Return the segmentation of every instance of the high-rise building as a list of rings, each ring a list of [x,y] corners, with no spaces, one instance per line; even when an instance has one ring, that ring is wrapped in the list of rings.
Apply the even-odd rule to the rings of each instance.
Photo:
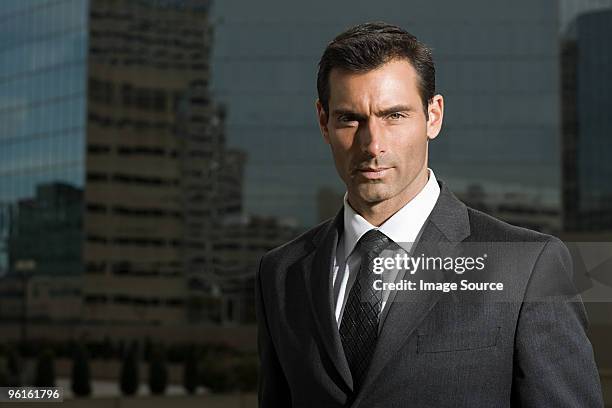
[[[27,302],[39,293],[28,289],[35,275],[42,279],[46,276],[69,280],[78,288],[82,274],[83,231],[82,226],[83,193],[85,178],[85,148],[86,142],[88,3],[77,0],[57,1],[7,1],[0,4],[0,274],[3,295],[0,301],[0,316],[1,320],[19,320],[28,314]],[[58,303],[74,297],[74,287],[66,291],[54,291],[53,295]],[[60,321],[63,316],[53,313]],[[68,313],[63,317],[70,318],[72,314]]]
[[[84,291],[85,316],[91,321],[103,321],[114,315],[116,321],[181,322],[185,315],[186,282],[184,274],[191,262],[206,251],[206,237],[201,235],[215,211],[215,202],[208,199],[213,192],[214,174],[210,173],[210,167],[224,157],[224,144],[219,110],[207,93],[210,71],[207,63],[213,33],[207,18],[208,2],[118,1],[95,1],[90,2],[88,70],[89,100],[88,104],[85,204],[86,209],[84,259],[86,265]]]
[[[609,116],[609,110],[612,105],[612,50],[606,40],[612,33],[612,9],[581,14],[569,27],[563,42],[562,62],[563,156],[563,178],[564,228],[569,231],[612,231],[612,162],[607,155],[612,149],[612,122]]]
[[[209,62],[213,36],[208,0],[56,0],[52,1],[5,1],[0,6],[0,293],[11,295],[0,302],[0,318],[11,320],[34,315],[53,320],[78,320],[83,324],[169,324],[191,322],[189,303],[196,296],[200,301],[224,304],[224,285],[205,291],[188,284],[194,279],[202,281],[212,274],[214,242],[224,218],[239,216],[242,211],[242,182],[246,153],[226,147],[224,131],[225,108],[214,101],[209,92],[211,70]],[[222,310],[212,308],[196,321],[223,322]],[[256,263],[251,259],[247,268],[251,281]],[[62,290],[61,282],[69,282],[70,290]],[[268,247],[277,243],[270,237]],[[236,297],[234,281],[231,296]],[[18,307],[20,295],[24,308]]]

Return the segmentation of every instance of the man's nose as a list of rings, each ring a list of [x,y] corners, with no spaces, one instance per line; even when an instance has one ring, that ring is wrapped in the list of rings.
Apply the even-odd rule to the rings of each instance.
[[[385,152],[384,138],[383,131],[375,119],[369,119],[371,120],[364,121],[360,127],[359,134],[359,139],[361,150],[365,153],[372,157],[376,157]]]

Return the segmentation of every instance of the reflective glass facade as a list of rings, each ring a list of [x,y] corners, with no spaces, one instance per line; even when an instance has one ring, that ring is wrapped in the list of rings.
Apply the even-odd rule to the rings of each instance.
[[[0,275],[28,272],[42,274],[64,275],[79,273],[81,212],[84,177],[87,35],[88,3],[80,0],[32,1],[9,0],[0,3],[0,270]]]
[[[612,231],[612,163],[608,157],[612,147],[612,121],[610,121],[609,109],[612,104],[612,51],[607,40],[612,34],[612,10],[588,12],[579,16],[570,28],[565,42],[563,63],[564,73],[564,134],[566,149],[564,157],[565,182],[564,195],[566,229],[578,231]]]
[[[41,0],[32,2],[0,1],[0,128],[0,321],[12,322],[14,334],[17,322],[78,322],[83,325],[109,327],[139,323],[144,325],[253,322],[253,276],[261,254],[294,236],[295,229],[272,219],[243,217],[242,189],[247,152],[225,146],[225,118],[228,108],[216,102],[209,91],[213,27],[209,19],[209,0]]]
[[[213,60],[213,84],[217,97],[232,107],[227,120],[228,142],[246,149],[250,156],[246,172],[245,204],[249,212],[298,217],[304,225],[314,225],[319,217],[317,205],[323,195],[335,212],[340,206],[344,187],[336,173],[328,146],[323,142],[317,125],[315,108],[317,63],[327,43],[346,27],[366,21],[382,20],[403,26],[432,48],[437,72],[437,88],[445,97],[445,117],[442,132],[430,145],[431,165],[439,178],[448,182],[454,192],[481,190],[487,194],[510,193],[527,197],[516,205],[559,208],[560,176],[558,54],[558,3],[547,0],[496,1],[472,0],[359,2],[347,1],[326,2],[321,0],[297,3],[274,0],[262,7],[259,3],[228,0],[214,3],[215,14],[219,22]]]
[[[506,213],[519,225],[535,228],[555,224],[559,173],[559,52],[558,31],[589,3],[612,4],[612,0],[561,0],[561,19],[557,22],[558,2],[546,0],[382,1],[337,1],[149,0],[0,0],[0,339],[0,383],[2,378],[4,343],[13,343],[31,359],[47,341],[68,352],[73,340],[92,339],[117,346],[111,362],[106,351],[92,355],[93,377],[103,373],[104,389],[124,358],[124,345],[210,343],[255,350],[254,282],[261,255],[338,211],[344,191],[327,146],[319,135],[314,107],[316,64],[328,40],[347,26],[368,20],[386,20],[406,27],[433,48],[438,70],[438,88],[446,99],[446,117],[442,134],[431,145],[432,168],[466,201],[503,218]],[[602,226],[599,209],[610,203],[610,123],[602,111],[585,111],[584,99],[610,106],[610,53],[603,38],[609,38],[611,22],[584,20],[581,43],[566,55],[582,78],[567,88],[573,114],[562,113],[573,127],[572,158],[574,189],[581,188],[592,207],[587,230]],[[493,191],[503,205],[494,213],[486,199]],[[58,364],[69,377],[67,361]],[[585,49],[579,60],[576,49]]]

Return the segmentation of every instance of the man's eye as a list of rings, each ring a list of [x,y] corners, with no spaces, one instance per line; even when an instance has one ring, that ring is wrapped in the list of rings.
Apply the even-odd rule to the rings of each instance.
[[[343,123],[347,123],[356,121],[356,119],[355,118],[348,115],[341,115],[338,117],[338,121]]]
[[[392,113],[389,115],[388,116],[389,119],[396,120],[400,119],[404,117],[401,113],[397,112],[393,113]]]

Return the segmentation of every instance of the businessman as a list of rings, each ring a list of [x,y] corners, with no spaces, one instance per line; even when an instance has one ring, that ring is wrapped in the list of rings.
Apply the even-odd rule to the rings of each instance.
[[[581,301],[572,284],[571,261],[566,247],[554,237],[510,225],[463,205],[428,166],[428,143],[439,134],[443,120],[444,98],[435,91],[435,70],[430,51],[412,35],[398,27],[384,23],[368,23],[354,27],[336,37],[326,48],[319,62],[316,106],[321,134],[330,147],[338,174],[346,185],[344,203],[336,217],[313,228],[292,241],[267,253],[261,260],[256,280],[256,298],[260,365],[259,403],[265,407],[603,407],[601,388],[591,346],[586,334],[587,318]],[[455,260],[455,267],[412,270],[392,265],[381,280],[374,270],[377,260],[387,253]],[[465,267],[468,254],[480,255],[483,268],[469,275],[456,268],[460,259]],[[417,277],[431,284],[430,290],[398,290],[400,284]],[[449,290],[470,279],[485,284],[486,290]]]

